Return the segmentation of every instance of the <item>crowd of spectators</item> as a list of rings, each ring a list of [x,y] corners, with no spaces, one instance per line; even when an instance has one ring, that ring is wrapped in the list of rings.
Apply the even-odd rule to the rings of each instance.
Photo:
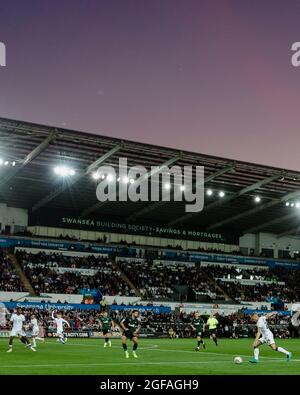
[[[83,257],[79,257],[67,256],[55,253],[48,255],[42,252],[35,254],[30,254],[23,251],[18,251],[16,255],[19,262],[23,268],[25,274],[32,285],[37,295],[44,293],[56,293],[75,294],[84,289],[85,291],[96,289],[103,295],[118,296],[131,296],[135,293],[122,278],[119,271],[114,268],[110,259],[105,257],[97,257],[93,256]]]
[[[192,330],[191,323],[193,317],[193,313],[182,312],[178,313],[174,312],[166,313],[155,313],[152,311],[143,311],[140,316],[141,334],[163,337],[174,337],[183,338],[196,336]],[[257,329],[255,324],[251,321],[251,317],[242,311],[229,315],[215,314],[219,323],[217,333],[219,337],[237,338],[242,337],[254,337]],[[87,332],[92,331],[101,333],[100,310],[90,310],[88,311],[76,309],[78,310],[67,310],[63,311],[63,316],[70,324],[70,328],[66,328],[66,332]],[[283,338],[293,336],[299,336],[299,332],[292,327],[289,315],[276,315],[270,320],[269,325],[275,336]],[[53,321],[51,317],[51,310],[43,309],[35,309],[27,308],[22,311],[29,323],[31,314],[35,314],[43,331],[44,335],[51,335],[55,329]],[[121,332],[119,325],[122,319],[131,314],[129,311],[117,310],[108,312],[116,324],[115,333]],[[9,329],[10,324],[8,319],[6,324],[2,324],[1,329]],[[201,316],[205,324],[208,316],[205,314]],[[205,330],[205,336],[210,337],[206,327]]]
[[[300,297],[300,270],[296,269],[284,268],[269,269],[268,267],[255,267],[236,265],[219,265],[215,264],[199,265],[187,265],[183,262],[171,263],[164,261],[155,261],[156,251],[147,251],[147,259],[124,259],[117,262],[121,269],[139,290],[143,299],[148,300],[214,301],[224,299],[224,292],[234,301],[239,302],[280,300],[284,303],[297,301]],[[98,255],[72,256],[54,251],[50,254],[39,252],[34,254],[23,251],[16,251],[16,257],[37,295],[51,293],[73,294],[80,293],[84,290],[97,290],[101,295],[118,296],[134,296],[135,292],[122,277],[122,273],[117,268],[109,257]],[[24,287],[17,274],[5,254],[0,249],[0,291],[25,291]],[[189,291],[194,291],[194,299]],[[161,249],[160,257],[164,253]]]
[[[284,303],[292,302],[296,299],[294,291],[283,285],[275,283],[267,284],[263,284],[258,283],[250,285],[245,285],[238,281],[232,282],[225,282],[221,280],[218,280],[218,283],[222,288],[233,300],[238,302],[243,301],[250,302],[260,302],[276,300],[280,300]]]
[[[174,284],[177,279],[176,278],[175,272],[170,272],[165,269],[160,270],[160,268],[152,263],[145,262],[129,261],[118,261],[119,266],[122,270],[135,285],[139,289],[143,299],[158,299],[165,300],[172,299],[173,293],[172,285]]]
[[[0,249],[0,290],[9,292],[24,291],[24,288],[22,282],[21,282],[19,277],[12,265],[9,259],[6,255],[2,249]]]
[[[101,267],[107,263],[108,259],[106,256],[96,256],[92,255],[84,256],[73,256],[66,255],[62,253],[58,253],[54,251],[52,254],[47,254],[44,252],[32,253],[28,253],[23,250],[18,250],[15,254],[20,264],[25,265],[31,265],[33,266],[37,264],[55,268],[56,267],[74,268],[91,269],[97,269]]]
[[[288,287],[294,291],[298,301],[300,300],[300,269],[293,269],[289,267],[288,268],[282,267],[278,267],[273,269],[272,268],[272,273],[277,276],[283,281],[285,282]]]
[[[296,300],[296,295],[295,290],[287,285],[282,277],[267,267],[263,268],[253,267],[242,268],[234,265],[230,266],[208,265],[202,268],[206,274],[214,278],[218,285],[234,300],[238,302],[243,301],[253,301],[257,302],[275,299],[279,299],[283,302],[291,302]]]
[[[201,269],[194,266],[188,266],[179,263],[174,265],[170,265],[158,262],[148,261],[140,262],[127,260],[118,262],[122,270],[133,282],[140,290],[141,294],[144,299],[170,300],[174,295],[176,286],[183,286],[191,288],[197,295],[206,295],[211,301],[221,296],[219,290],[208,280],[206,275],[201,270]]]

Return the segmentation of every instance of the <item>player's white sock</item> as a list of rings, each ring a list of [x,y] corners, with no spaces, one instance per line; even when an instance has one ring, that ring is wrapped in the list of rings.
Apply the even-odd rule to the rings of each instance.
[[[32,343],[33,347],[36,347],[36,342],[34,338]]]
[[[282,353],[286,355],[289,355],[289,352],[283,348],[281,347],[277,347],[277,351]]]
[[[255,348],[254,351],[254,357],[257,361],[259,358],[259,348]]]

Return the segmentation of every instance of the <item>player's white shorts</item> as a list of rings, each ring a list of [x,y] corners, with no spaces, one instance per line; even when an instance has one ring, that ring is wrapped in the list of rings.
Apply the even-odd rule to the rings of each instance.
[[[12,329],[10,335],[10,337],[14,337],[18,336],[22,337],[26,336],[26,335],[23,329],[21,330]]]
[[[273,332],[269,331],[263,335],[259,338],[259,342],[263,344],[264,343],[265,343],[269,345],[273,344],[275,343],[274,338]]]
[[[63,331],[57,331],[57,336],[60,336],[58,337],[63,336],[64,336]]]
[[[33,328],[32,332],[32,336],[37,337],[39,334],[39,328]]]

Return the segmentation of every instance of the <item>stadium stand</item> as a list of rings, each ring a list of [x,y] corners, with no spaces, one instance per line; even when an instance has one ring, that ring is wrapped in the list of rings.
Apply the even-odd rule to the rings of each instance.
[[[122,279],[119,272],[114,270],[110,259],[102,257],[96,257],[92,255],[85,257],[66,256],[62,254],[53,253],[52,255],[48,255],[41,252],[34,254],[28,254],[23,251],[18,251],[16,255],[24,270],[25,275],[30,281],[37,295],[44,293],[63,293],[70,294],[79,293],[80,290],[84,289],[88,290],[93,289],[99,289],[102,295],[108,295],[112,296],[119,295],[129,296],[135,294]]]
[[[300,271],[299,269],[287,268],[281,268],[277,267],[277,268],[272,269],[272,273],[277,276],[283,281],[285,281],[286,285],[292,290],[295,292],[297,300],[299,300],[300,298]]]
[[[242,267],[229,265],[229,267],[216,265],[207,265],[203,270],[211,276],[213,276],[221,288],[225,290],[227,294],[231,296],[232,300],[239,301],[263,301],[268,300],[268,298],[276,297],[280,299],[284,302],[294,302],[297,298],[296,290],[287,287],[281,276],[277,275],[267,267],[263,269],[255,267],[252,268],[248,266],[246,269]]]
[[[175,265],[169,265],[160,261],[149,261],[141,262],[119,261],[120,266],[123,270],[129,276],[139,289],[144,299],[149,300],[173,300],[177,297],[178,300],[179,287],[183,287],[180,294],[184,293],[187,295],[190,288],[195,294],[204,296],[204,299],[209,301],[217,299],[224,299],[224,295],[218,293],[216,288],[212,286],[200,268],[188,266],[184,263],[179,263]]]
[[[154,146],[84,133],[0,118],[0,139],[1,153],[9,152],[9,158],[0,169],[1,178],[0,217],[1,245],[6,245],[6,251],[0,251],[0,281],[1,301],[40,302],[42,308],[34,310],[48,333],[53,330],[50,312],[56,302],[71,305],[72,309],[63,309],[74,331],[99,331],[99,303],[105,295],[113,308],[111,314],[118,323],[127,314],[120,307],[136,306],[154,308],[142,310],[142,332],[169,336],[170,328],[179,337],[191,336],[190,319],[195,306],[201,306],[201,313],[206,316],[212,310],[217,311],[220,336],[244,336],[246,330],[253,334],[247,310],[279,308],[283,313],[300,299],[300,246],[298,218],[293,212],[300,189],[300,173],[276,168],[168,148]],[[152,166],[168,163],[183,166],[201,165],[205,167],[205,192],[211,189],[211,194],[206,193],[204,211],[197,213],[185,213],[183,201],[163,202],[98,202],[95,190],[105,175],[94,177],[100,163],[112,165],[118,176],[119,159],[126,156],[129,167],[143,165],[149,172]],[[283,314],[272,322],[274,332],[283,337],[292,335]],[[59,179],[54,170],[61,161],[73,171],[73,177]],[[93,304],[88,312],[80,309],[77,304]],[[169,307],[171,312],[156,312],[155,306]],[[25,311],[28,315],[33,311],[26,307]],[[165,187],[160,179],[160,188]]]
[[[156,313],[150,310],[142,312],[141,326],[141,334],[159,337],[175,337],[182,338],[194,336],[190,325],[194,314],[184,312],[177,314],[173,312],[169,313]],[[244,337],[253,336],[256,330],[248,314],[238,313],[240,314],[232,314],[225,316],[219,314],[215,314],[220,324],[218,328],[218,337]],[[63,316],[70,324],[70,328],[65,329],[67,333],[78,333],[101,332],[100,318],[100,314],[99,310],[89,310],[88,312],[78,309],[70,311],[67,310],[63,311]],[[47,308],[43,310],[39,309],[25,308],[24,313],[28,320],[33,313],[37,317],[43,330],[47,336],[51,337],[55,329],[52,322],[51,313]],[[276,336],[283,338],[289,338],[294,334],[290,326],[288,316],[277,316],[272,319],[270,325]],[[124,318],[128,316],[129,312],[119,311],[117,310],[110,313],[113,320],[118,324]],[[115,334],[118,335],[119,330],[118,325],[115,330]],[[209,317],[206,315],[201,316],[205,320]],[[5,330],[7,326],[2,326],[1,329]],[[172,328],[172,335],[169,333]]]
[[[3,291],[11,292],[18,291],[23,291],[26,289],[25,288],[20,279],[17,272],[16,272],[11,263],[2,249],[0,249],[0,290]]]
[[[88,253],[83,256],[78,256],[73,252],[72,256],[54,250],[50,254],[38,249],[35,253],[29,253],[19,248],[14,255],[23,270],[24,275],[32,287],[35,295],[47,294],[83,294],[96,289],[101,295],[116,296],[130,296],[139,295],[144,301],[172,301],[233,302],[237,303],[270,301],[276,297],[284,303],[290,303],[299,300],[299,269],[271,269],[267,266],[207,263],[182,262],[179,255],[179,261],[172,261],[151,259],[158,256],[163,257],[166,250],[161,250],[159,254],[144,250],[143,254],[146,258],[111,257]],[[1,291],[25,291],[24,279],[19,278],[19,273],[12,267],[10,259],[1,251]]]

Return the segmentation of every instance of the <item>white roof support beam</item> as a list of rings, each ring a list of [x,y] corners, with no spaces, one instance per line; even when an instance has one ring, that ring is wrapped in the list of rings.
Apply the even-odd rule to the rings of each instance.
[[[170,222],[169,225],[173,225],[180,222],[185,221],[195,216],[196,215],[202,214],[210,210],[219,206],[219,205],[227,203],[239,197],[257,189],[282,177],[284,175],[281,173],[269,177],[243,188],[239,191],[228,196],[211,203],[204,207],[202,211],[198,213],[190,213],[180,217]]]
[[[160,167],[160,168],[156,168],[151,170],[140,179],[141,181],[145,181],[148,178],[159,172],[162,167],[167,167],[173,164],[183,157],[181,151],[180,153],[172,158],[171,158],[163,163]],[[104,206],[107,202],[98,202],[84,210],[81,214],[81,217],[85,217],[91,213]]]
[[[163,201],[159,201],[154,203],[153,203],[142,209],[136,213],[127,218],[127,222],[135,220],[138,217],[148,214],[153,211],[164,206],[170,202]],[[224,174],[234,169],[234,165],[230,165],[223,168],[213,173],[205,178],[204,183],[206,183],[218,177],[219,176]],[[193,184],[194,188],[195,184]]]
[[[39,156],[41,152],[45,150],[48,146],[57,136],[57,132],[53,132],[47,137],[22,160],[19,165],[15,167],[10,169],[5,176],[1,178],[0,183],[0,187],[1,187],[7,182],[15,176],[27,165],[32,162],[35,158]]]
[[[293,199],[299,197],[300,195],[300,190],[296,190],[296,191],[290,193],[283,196],[279,199],[277,200],[273,200],[267,203],[258,206],[252,209],[246,211],[213,224],[206,229],[208,230],[212,230],[228,224],[246,217],[250,215],[254,215],[262,210],[264,210],[272,207],[278,204],[283,203],[289,200],[289,199]]]

